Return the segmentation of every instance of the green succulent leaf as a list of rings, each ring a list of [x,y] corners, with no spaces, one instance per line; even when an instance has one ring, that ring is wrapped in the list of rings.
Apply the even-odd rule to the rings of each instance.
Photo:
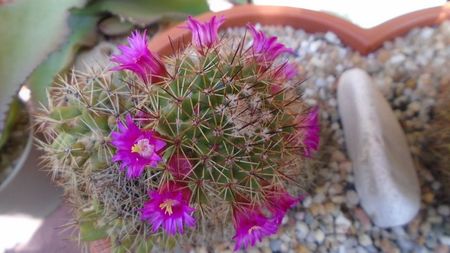
[[[28,83],[33,95],[34,100],[45,105],[47,100],[46,91],[51,85],[58,74],[70,67],[78,50],[83,47],[89,47],[94,46],[97,40],[96,25],[99,18],[95,16],[91,16],[75,14],[72,14],[69,19],[69,25],[71,33],[65,43],[59,50],[54,52],[41,64],[37,67],[28,80]]]
[[[196,15],[208,11],[208,6],[205,0],[172,0],[168,1],[154,0],[130,0],[126,1],[120,0],[101,0],[97,1],[94,1],[85,11],[89,13],[108,12],[112,13],[140,25],[147,25],[166,18],[177,18],[181,20],[186,16],[182,14],[189,14]]]
[[[42,0],[38,1],[16,0],[10,3],[2,5],[0,9],[0,75],[2,79],[0,86],[0,132],[3,128],[6,112],[9,108],[9,104],[29,75],[39,64],[47,58],[50,53],[60,46],[68,34],[66,20],[69,14],[68,9],[81,6],[86,2],[83,0],[69,0],[65,1],[55,0]]]

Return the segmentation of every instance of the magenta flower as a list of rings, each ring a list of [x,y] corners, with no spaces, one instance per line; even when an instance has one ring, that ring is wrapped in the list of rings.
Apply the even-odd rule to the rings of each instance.
[[[283,189],[279,190],[271,190],[266,193],[266,203],[267,207],[271,212],[273,216],[272,218],[276,224],[281,224],[281,222],[287,211],[292,207],[299,202],[300,198],[295,198]]]
[[[298,71],[297,66],[296,64],[286,62],[286,63],[281,66],[276,72],[275,74],[277,79],[285,80],[291,80],[297,76],[298,75]]]
[[[129,179],[140,177],[139,176],[143,173],[145,166],[156,167],[161,159],[159,152],[166,146],[166,143],[162,140],[156,137],[156,133],[150,130],[144,131],[138,128],[133,121],[129,113],[126,117],[126,125],[120,122],[118,124],[119,132],[111,132],[112,141],[110,142],[117,148],[116,153],[112,158],[114,162],[120,162],[121,171],[127,169],[126,174]]]
[[[172,175],[176,178],[180,179],[186,176],[191,172],[192,168],[191,162],[182,154],[173,154],[168,163],[168,169]]]
[[[218,37],[218,30],[220,26],[224,23],[225,19],[222,17],[218,18],[215,16],[212,17],[209,22],[202,23],[195,19],[190,16],[189,15],[187,23],[187,29],[191,30],[192,36],[192,44],[196,47],[198,51],[204,54],[204,49],[206,48],[208,49],[213,47],[217,43]]]
[[[277,68],[274,72],[273,75],[274,80],[270,87],[270,90],[271,94],[276,94],[282,91],[283,89],[283,83],[294,78],[298,75],[297,65],[290,63],[286,62],[286,63]]]
[[[150,198],[144,205],[141,211],[141,218],[149,222],[152,226],[153,233],[155,232],[161,227],[163,228],[164,232],[170,235],[174,235],[178,233],[182,234],[184,231],[184,226],[191,227],[195,227],[195,220],[193,216],[194,209],[189,204],[191,193],[188,187],[173,182],[169,182],[158,190],[153,191],[148,194]]]
[[[164,65],[159,58],[148,49],[148,44],[146,32],[145,30],[141,35],[138,31],[134,31],[128,39],[129,46],[122,45],[118,46],[119,50],[121,51],[121,55],[113,55],[111,60],[119,64],[119,65],[111,69],[115,71],[128,70],[133,72],[141,78],[146,83],[153,83],[158,81],[167,74],[166,69]]]
[[[248,27],[253,38],[252,50],[257,62],[263,65],[269,65],[279,56],[284,53],[291,53],[295,52],[291,49],[287,48],[282,44],[277,42],[277,37],[273,36],[274,37],[267,38],[263,32],[257,30],[253,25],[249,24]]]
[[[306,157],[310,157],[314,151],[318,150],[320,138],[320,134],[319,111],[318,107],[313,108],[306,116],[298,116],[296,120],[297,124],[296,134],[297,144],[302,144],[304,147],[304,154]]]
[[[237,209],[234,210],[234,215],[233,224],[236,232],[233,238],[236,242],[234,250],[236,251],[242,248],[246,248],[250,246],[254,246],[256,242],[261,241],[263,237],[269,236],[276,233],[278,229],[278,225],[273,220],[269,219],[262,214],[261,210],[257,207],[241,207],[239,210]]]

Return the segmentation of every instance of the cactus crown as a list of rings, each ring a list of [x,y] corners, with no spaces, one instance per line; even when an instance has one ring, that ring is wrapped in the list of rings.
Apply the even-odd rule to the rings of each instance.
[[[232,221],[235,231],[236,249],[252,245],[263,237],[275,233],[286,211],[299,200],[286,191],[303,192],[302,186],[308,180],[307,159],[318,146],[317,110],[307,108],[296,88],[302,80],[297,72],[297,67],[278,56],[291,51],[249,25],[254,44],[248,46],[246,37],[239,42],[222,40],[216,32],[224,20],[215,17],[205,24],[189,17],[187,28],[192,31],[193,43],[162,60],[148,49],[145,34],[134,33],[129,39],[129,46],[118,47],[123,53],[112,58],[118,65],[111,72],[107,67],[95,68],[89,73],[74,72],[71,76],[61,80],[51,92],[51,103],[38,117],[40,128],[46,138],[39,144],[45,151],[45,159],[56,180],[64,186],[71,200],[78,209],[82,240],[93,240],[108,237],[116,249],[121,247],[139,249],[156,243],[161,247],[172,244],[175,236],[210,235],[212,230],[220,230]],[[83,235],[84,230],[99,232],[92,237]]]

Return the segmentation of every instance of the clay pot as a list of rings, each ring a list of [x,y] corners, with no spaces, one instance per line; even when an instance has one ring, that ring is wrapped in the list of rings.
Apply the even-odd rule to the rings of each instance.
[[[267,6],[241,5],[225,11],[214,13],[208,12],[196,18],[203,21],[209,20],[213,16],[224,16],[226,21],[221,28],[236,27],[240,27],[244,26],[248,23],[259,23],[263,25],[285,25],[304,30],[311,33],[332,31],[342,40],[344,44],[365,55],[379,48],[384,42],[403,35],[413,28],[434,25],[441,23],[445,20],[450,18],[450,2],[438,7],[430,8],[414,12],[395,18],[377,26],[369,29],[361,28],[343,19],[326,13],[298,8]],[[188,41],[190,41],[190,32],[186,29],[182,28],[178,25],[170,29],[155,36],[150,42],[149,46],[153,51],[157,52],[161,55],[170,55],[173,51],[168,38],[172,39],[172,45],[178,47]]]
[[[209,12],[195,18],[203,21],[207,21],[213,16],[223,16],[227,19],[221,27],[222,29],[230,27],[242,27],[249,23],[259,23],[263,25],[281,25],[290,26],[297,29],[302,29],[310,33],[325,32],[329,31],[333,32],[341,39],[344,44],[365,55],[379,48],[384,42],[403,35],[412,29],[418,27],[437,25],[450,18],[450,2],[442,6],[422,10],[414,12],[395,18],[375,27],[368,29],[361,28],[345,20],[335,16],[321,12],[298,8],[267,6],[245,5],[237,6],[231,9],[215,13]],[[149,44],[150,49],[162,56],[173,54],[173,47],[179,48],[191,40],[191,33],[186,29],[180,28],[184,25],[176,25],[176,26],[158,34],[152,38]],[[110,242],[107,240],[101,240],[93,242],[89,246],[91,253],[105,253],[110,252]]]

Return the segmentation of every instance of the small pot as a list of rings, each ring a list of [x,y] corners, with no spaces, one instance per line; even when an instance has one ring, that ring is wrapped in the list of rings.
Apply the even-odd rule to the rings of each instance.
[[[383,42],[391,40],[396,37],[401,36],[414,28],[439,24],[450,18],[450,2],[440,7],[436,7],[422,10],[406,14],[369,29],[364,29],[338,17],[321,12],[298,8],[286,7],[243,5],[237,6],[231,9],[215,13],[211,12],[195,17],[201,21],[207,21],[213,16],[222,16],[226,18],[225,23],[220,27],[223,29],[231,27],[244,27],[248,23],[259,23],[263,25],[275,25],[290,26],[296,29],[302,29],[310,33],[323,33],[329,31],[333,32],[348,46],[364,55],[372,52],[382,46]],[[158,34],[150,40],[149,47],[152,51],[157,53],[162,56],[166,56],[173,53],[172,45],[178,49],[191,40],[190,33],[187,29],[182,29],[183,25],[176,25],[176,26]],[[106,239],[93,242],[89,245],[90,252],[95,253],[105,253],[110,252],[110,244],[109,240]]]

